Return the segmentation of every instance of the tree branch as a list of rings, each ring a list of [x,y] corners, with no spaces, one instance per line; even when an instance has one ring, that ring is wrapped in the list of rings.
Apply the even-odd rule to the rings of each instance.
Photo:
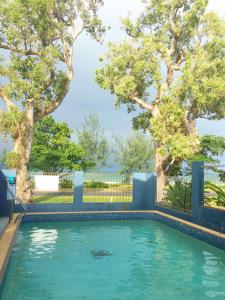
[[[77,41],[76,40],[82,33],[87,27],[85,24],[83,27],[82,25],[82,28],[74,35],[73,40],[73,41]]]
[[[70,83],[73,77],[73,45],[67,41],[64,37],[62,37],[64,52],[63,54],[65,62],[67,66],[67,82],[65,86],[64,85],[64,90],[58,95],[57,95],[55,99],[49,103],[41,110],[36,110],[34,114],[34,122],[36,122],[42,118],[43,117],[50,114],[56,110],[60,105],[68,92]]]
[[[4,89],[2,86],[0,89],[0,96],[3,100],[8,110],[15,108],[17,109],[16,105],[15,105],[11,99],[5,94]]]
[[[31,49],[27,49],[25,50],[19,49],[15,47],[13,47],[9,45],[0,43],[0,48],[2,49],[9,50],[16,53],[23,55],[29,55],[27,56],[32,55],[39,56],[40,58],[41,54],[41,53],[34,51]]]
[[[47,105],[45,107],[43,110],[36,110],[34,114],[34,122],[36,122],[40,120],[42,118],[52,113],[59,107],[62,102],[64,98],[64,96],[62,96],[56,100],[52,101]],[[66,91],[65,94],[66,96]]]
[[[147,103],[138,97],[136,96],[132,96],[131,99],[132,100],[141,106],[142,108],[147,109],[147,110],[152,112],[154,108],[154,106],[150,104]]]
[[[167,51],[164,59],[167,67],[167,73],[165,81],[161,86],[154,102],[157,104],[160,103],[161,100],[167,90],[168,90],[172,83],[174,78],[174,71],[178,71],[180,70],[180,66],[185,60],[183,53],[184,52],[181,53],[175,63],[173,63],[173,56],[175,55],[177,48],[177,43],[180,35],[179,34],[176,29],[176,20],[177,14],[179,7],[177,7],[174,11],[174,13],[170,16],[169,21],[170,27],[170,31],[172,35],[170,47]]]
[[[176,29],[176,23],[175,23],[179,7],[178,9],[177,7],[174,11],[173,15],[169,17],[170,30],[173,35],[177,38],[179,37],[179,34]]]

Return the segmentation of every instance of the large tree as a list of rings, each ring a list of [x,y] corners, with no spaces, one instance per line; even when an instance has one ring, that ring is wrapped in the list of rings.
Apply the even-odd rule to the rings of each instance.
[[[72,131],[65,122],[60,123],[55,121],[52,116],[46,116],[34,125],[33,138],[32,148],[29,166],[29,170],[35,170],[49,172],[58,172],[80,170],[85,169],[89,166],[89,162],[86,158],[85,152],[83,148],[79,145],[71,141],[71,137]]]
[[[127,104],[129,112],[139,107],[144,110],[138,121],[146,123],[146,118],[149,118],[149,130],[153,138],[156,154],[156,168],[158,179],[158,195],[159,201],[163,196],[163,190],[167,181],[166,177],[174,165],[198,152],[200,147],[200,140],[196,128],[196,122],[197,118],[214,119],[224,119],[225,110],[225,22],[214,13],[206,11],[208,0],[153,0],[144,1],[146,5],[145,10],[134,24],[129,18],[123,21],[124,27],[128,37],[121,44],[117,45],[110,43],[108,53],[101,59],[106,63],[105,67],[98,69],[96,73],[97,81],[101,87],[116,95],[116,105]]]
[[[89,167],[86,169],[97,169],[101,168],[106,165],[109,158],[110,151],[107,139],[105,136],[104,131],[101,127],[96,113],[90,113],[90,115],[86,116],[81,128],[77,130],[77,137],[79,143],[85,151],[87,159],[90,163]]]
[[[102,0],[68,0],[64,1],[54,0],[0,0],[0,48],[2,52],[2,58],[0,64],[0,74],[1,78],[0,91],[0,98],[4,103],[5,107],[0,112],[0,132],[11,136],[14,142],[14,148],[8,159],[13,167],[17,169],[17,195],[25,201],[29,201],[31,193],[27,169],[31,151],[33,130],[34,124],[45,116],[55,111],[60,105],[68,92],[70,83],[73,77],[73,44],[84,30],[91,35],[94,39],[99,40],[104,30],[97,16],[97,11],[102,4]]]

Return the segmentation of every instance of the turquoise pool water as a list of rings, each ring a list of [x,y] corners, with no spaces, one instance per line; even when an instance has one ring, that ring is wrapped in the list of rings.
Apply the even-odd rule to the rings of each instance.
[[[181,233],[155,221],[139,221],[105,221],[62,223],[36,223],[23,225],[19,232],[16,244],[13,250],[2,295],[0,299],[5,300],[120,300],[171,300],[182,300],[225,299],[225,252]]]

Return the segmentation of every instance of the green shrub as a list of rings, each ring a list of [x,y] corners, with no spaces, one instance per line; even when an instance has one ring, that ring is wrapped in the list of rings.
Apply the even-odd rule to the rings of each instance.
[[[97,188],[109,188],[110,186],[110,185],[103,182],[85,182],[84,185],[85,188],[94,188],[92,189]]]
[[[59,188],[62,189],[72,189],[73,187],[73,180],[69,179],[63,179],[60,181]]]
[[[206,180],[204,187],[205,191],[205,195],[204,200],[205,200],[205,204],[212,205],[220,206],[225,207],[225,193],[223,189],[217,185],[211,182],[207,181]],[[214,194],[211,197],[210,193]]]
[[[174,183],[171,183],[166,187],[164,201],[166,201],[170,207],[172,207],[177,209],[186,211],[191,209],[191,205],[192,191],[191,184],[190,182],[186,182],[179,179],[175,180]]]

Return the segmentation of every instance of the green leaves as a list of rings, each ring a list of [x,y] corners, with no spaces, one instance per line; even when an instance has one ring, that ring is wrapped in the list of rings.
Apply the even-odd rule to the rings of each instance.
[[[104,58],[108,63],[105,68],[96,70],[96,79],[98,83],[102,88],[107,89],[112,93],[117,94],[117,104],[125,103],[129,102],[134,95],[140,97],[146,98],[148,88],[153,85],[158,86],[161,79],[160,68],[160,64],[155,55],[154,48],[152,47],[150,39],[144,38],[139,47],[135,47],[131,42],[126,41],[118,46],[111,44],[109,45],[109,49]]]
[[[152,142],[150,138],[140,132],[136,132],[131,135],[125,140],[121,139],[121,137],[115,137],[115,159],[118,164],[121,168],[121,174],[125,175],[125,180],[129,181],[133,172],[139,172],[143,171],[146,172],[153,171],[154,167],[154,152]]]
[[[9,135],[13,138],[13,139],[17,137],[19,125],[24,122],[26,122],[26,117],[24,113],[22,112],[21,112],[15,108],[14,108],[9,112],[5,112],[0,110],[0,133],[6,136]]]
[[[79,145],[71,141],[71,137],[72,131],[66,123],[58,123],[50,116],[44,118],[36,124],[34,128],[32,149],[30,163],[28,168],[35,170],[40,170],[48,172],[60,172],[64,170],[79,170],[85,168],[88,164],[89,166],[89,162],[86,158],[84,149]]]
[[[108,142],[101,127],[99,123],[98,117],[95,113],[91,113],[90,115],[86,117],[82,126],[82,129],[78,130],[77,131],[78,142],[85,151],[85,155],[89,163],[86,167],[87,170],[101,168],[104,166],[106,166],[110,153]]]
[[[191,161],[202,161],[213,164],[218,164],[225,151],[225,138],[220,136],[209,135],[205,135],[200,138],[200,147],[199,152],[195,153],[191,158],[190,156]]]
[[[206,205],[214,207],[218,206],[219,207],[225,207],[225,193],[222,187],[218,186],[218,185],[208,181],[206,181],[204,186],[205,196],[204,198],[205,202]]]
[[[163,201],[165,201],[166,202],[162,204],[168,205],[170,207],[180,210],[186,211],[190,211],[191,209],[192,189],[191,184],[188,180],[184,180],[181,176],[181,178],[177,177],[171,177],[168,185],[164,191],[164,195]]]

